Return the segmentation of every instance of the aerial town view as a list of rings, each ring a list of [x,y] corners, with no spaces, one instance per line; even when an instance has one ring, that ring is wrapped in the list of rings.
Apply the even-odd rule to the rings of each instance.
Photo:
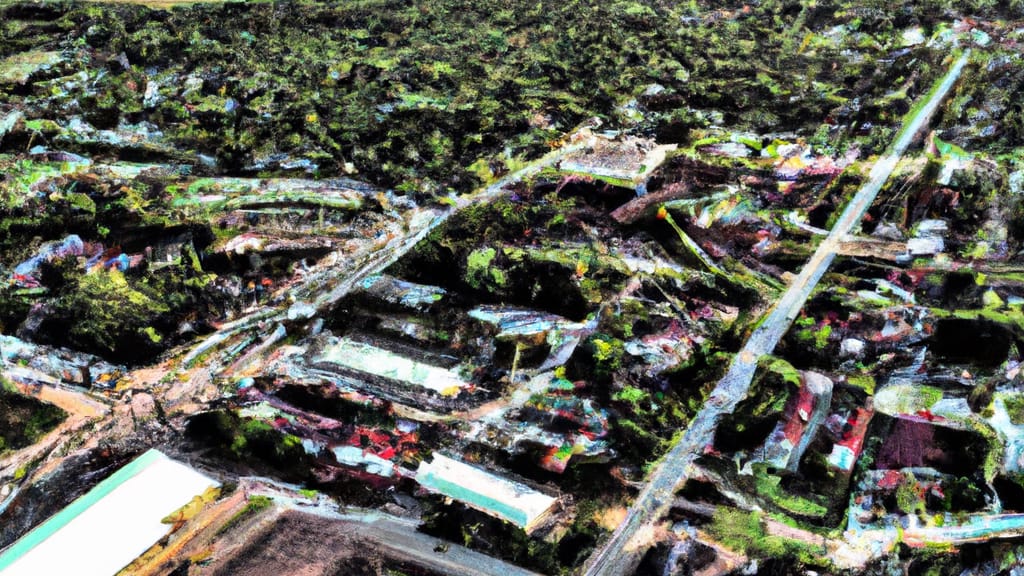
[[[1024,1],[964,0],[331,0],[0,0],[0,576],[429,576],[1024,575]]]

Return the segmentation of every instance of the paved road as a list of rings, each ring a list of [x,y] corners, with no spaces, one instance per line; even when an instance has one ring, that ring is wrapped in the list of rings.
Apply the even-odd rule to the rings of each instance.
[[[607,576],[632,574],[649,544],[639,536],[649,531],[640,529],[655,522],[667,513],[676,492],[686,481],[692,463],[712,441],[718,423],[722,415],[732,412],[749,389],[759,357],[771,353],[798,314],[812,291],[833,261],[839,244],[857,225],[915,136],[928,122],[959,76],[969,57],[968,49],[956,61],[931,94],[930,99],[906,122],[891,149],[876,161],[867,181],[847,206],[832,229],[764,320],[753,332],[743,349],[735,356],[728,371],[711,394],[682,437],[669,451],[651,474],[645,487],[638,495],[626,519],[599,550],[593,554],[584,573],[588,576]]]
[[[507,186],[533,176],[558,162],[567,155],[592,145],[589,139],[557,149],[496,181],[475,193],[457,198],[452,208],[416,207],[406,214],[406,229],[391,239],[383,246],[369,244],[354,254],[339,254],[336,263],[309,275],[297,284],[288,288],[288,292],[298,300],[312,303],[312,314],[321,315],[348,294],[368,276],[381,272],[414,248],[416,244],[458,212],[470,206],[491,202],[506,193]],[[273,324],[287,319],[289,310],[266,306],[225,325],[189,350],[181,362],[187,366],[240,333],[251,330],[260,325]]]
[[[380,514],[342,517],[343,522],[338,529],[351,529],[358,538],[370,539],[381,550],[386,550],[389,558],[408,562],[439,573],[457,576],[541,576],[536,573],[455,544],[447,543],[440,549],[435,550],[443,541],[418,531],[418,521],[409,521]]]
[[[322,530],[349,535],[353,540],[373,545],[376,553],[386,552],[383,556],[389,559],[409,563],[437,573],[455,576],[541,576],[536,573],[504,561],[453,543],[447,542],[419,531],[420,520],[416,518],[402,518],[375,510],[356,508],[338,509],[335,504],[324,499],[314,506],[288,496],[289,492],[295,488],[282,485],[271,480],[269,484],[277,484],[285,488],[281,493],[265,492],[255,487],[255,492],[270,496],[284,509],[293,514],[305,515],[309,519],[308,524],[317,526],[316,518],[330,523],[319,527]],[[257,479],[263,483],[267,479]]]

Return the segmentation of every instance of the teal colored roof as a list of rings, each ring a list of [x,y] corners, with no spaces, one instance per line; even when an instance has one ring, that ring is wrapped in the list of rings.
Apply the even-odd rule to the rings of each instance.
[[[432,463],[421,462],[415,479],[424,487],[459,501],[469,506],[505,520],[529,532],[535,528],[537,523],[545,518],[555,504],[556,499],[517,482],[511,481],[445,456],[435,453]]]
[[[41,543],[105,497],[118,487],[150,466],[155,461],[167,458],[164,454],[154,449],[151,449],[114,473],[42,524],[38,526],[0,553],[0,573],[33,548]]]
[[[217,482],[184,464],[173,460],[156,450],[149,450],[114,473],[0,553],[0,574],[7,576],[48,576],[52,575],[107,576],[117,573],[149,549],[169,532],[171,527],[162,520],[208,489],[216,486]]]

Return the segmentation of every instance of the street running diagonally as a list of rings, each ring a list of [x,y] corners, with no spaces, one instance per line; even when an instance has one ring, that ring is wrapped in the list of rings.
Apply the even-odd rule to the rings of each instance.
[[[857,226],[917,133],[927,125],[966,65],[970,54],[970,49],[964,51],[935,87],[924,104],[913,108],[891,149],[876,161],[866,182],[846,207],[835,225],[763,321],[753,332],[743,348],[734,358],[727,372],[710,395],[681,438],[665,455],[649,477],[647,483],[638,495],[626,518],[601,548],[592,555],[585,572],[586,576],[607,576],[631,574],[646,550],[642,527],[650,526],[667,513],[678,488],[685,484],[693,462],[711,441],[721,417],[732,412],[749,389],[759,358],[772,352],[799,313],[807,299],[834,259],[839,243]]]

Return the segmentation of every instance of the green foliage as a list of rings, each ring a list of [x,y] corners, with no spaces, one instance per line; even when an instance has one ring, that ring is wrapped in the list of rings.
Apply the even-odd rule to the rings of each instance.
[[[269,497],[261,495],[253,495],[248,497],[246,505],[236,513],[216,531],[216,535],[220,536],[226,533],[248,519],[254,517],[273,506],[273,500]]]
[[[888,93],[910,58],[893,63],[891,73],[876,61],[890,49],[891,21],[824,9],[782,10],[774,3],[756,4],[721,19],[710,10],[718,5],[621,0],[580,4],[540,0],[443,0],[429,6],[385,0],[379,2],[199,4],[178,8],[154,20],[146,7],[121,5],[97,12],[90,6],[71,6],[51,33],[12,30],[2,50],[40,41],[77,43],[88,66],[89,82],[54,93],[55,105],[75,103],[96,127],[111,128],[124,119],[153,121],[179,147],[217,156],[222,164],[243,166],[277,152],[320,160],[321,170],[336,171],[351,161],[364,178],[430,195],[476,187],[505,159],[535,156],[582,120],[592,116],[612,117],[618,104],[640,95],[646,86],[657,82],[666,90],[637,123],[666,141],[686,141],[692,127],[704,126],[723,111],[742,129],[810,130],[846,96],[848,78],[866,79],[858,89],[866,102]],[[942,16],[903,1],[891,10],[927,24]],[[852,20],[866,34],[821,40],[823,32]],[[125,52],[130,68],[106,67],[106,55]],[[878,122],[885,111],[865,110],[852,120]],[[147,105],[143,95],[151,82],[159,99]],[[797,49],[795,44],[809,33],[813,49]],[[855,49],[866,58],[840,58],[843,49]],[[931,59],[919,49],[914,60]],[[836,70],[834,62],[852,61]]]
[[[628,446],[633,449],[637,449],[644,454],[652,454],[657,446],[661,443],[661,439],[648,430],[642,427],[632,420],[625,418],[618,418],[612,424],[619,435],[624,446]]]
[[[720,506],[715,512],[707,529],[714,538],[726,546],[756,558],[790,558],[809,565],[827,567],[828,561],[820,547],[810,545],[803,542],[768,534],[762,522],[762,514],[758,512],[749,512]]]
[[[55,303],[56,314],[76,319],[66,334],[69,342],[82,348],[108,353],[118,352],[126,343],[126,339],[140,339],[144,342],[158,343],[161,337],[150,324],[155,317],[170,311],[166,297],[143,282],[129,281],[123,274],[115,270],[109,271],[102,270],[82,276],[75,290],[70,291]]]
[[[18,389],[12,381],[2,374],[0,374],[0,395],[4,394],[8,394],[17,393]]]
[[[924,500],[918,496],[918,489],[915,483],[911,482],[902,482],[897,487],[895,495],[896,503],[899,510],[907,514],[923,514],[926,512]]]
[[[764,356],[759,361],[758,371],[745,399],[740,404],[735,412],[738,415],[749,415],[757,417],[780,414],[790,396],[803,382],[799,371],[783,358],[772,356]]]
[[[0,390],[0,454],[6,449],[20,449],[33,444],[65,420],[67,413],[58,407],[18,393],[5,385]]]
[[[756,487],[758,494],[788,513],[806,517],[819,518],[824,517],[829,510],[819,503],[806,498],[788,493],[780,487],[781,477],[768,473],[764,465],[754,465]]]
[[[825,348],[828,344],[832,331],[831,325],[827,324],[823,324],[819,327],[815,328],[804,328],[796,331],[796,337],[798,341],[805,343],[811,343],[815,348],[820,350]]]
[[[851,374],[847,376],[847,383],[861,389],[869,395],[874,395],[876,384],[875,378],[870,374]]]
[[[759,513],[724,508],[720,508],[714,515],[709,530],[717,539],[730,548],[742,551],[753,556],[780,558],[786,556],[786,545],[782,538],[766,535]]]
[[[494,248],[489,247],[475,250],[467,255],[466,270],[466,281],[468,285],[476,289],[499,288],[506,284],[506,276],[502,270],[491,265],[497,252]]]
[[[1024,395],[1018,394],[1008,394],[1003,396],[1003,401],[1011,422],[1015,425],[1020,425],[1024,424]]]
[[[301,440],[295,436],[279,431],[265,421],[253,418],[247,419],[227,410],[217,410],[194,415],[188,422],[187,433],[195,439],[215,448],[224,457],[253,464],[270,465],[279,472],[294,480],[303,480],[308,472],[310,459],[301,444]]]
[[[598,333],[589,337],[584,344],[585,349],[592,359],[593,376],[599,380],[606,381],[611,378],[612,374],[622,366],[622,362],[625,351],[624,342],[606,334]]]
[[[759,367],[762,367],[770,373],[777,375],[785,383],[792,386],[800,386],[802,380],[799,371],[794,368],[789,362],[782,358],[774,356],[768,356],[763,358],[759,359]]]
[[[612,397],[615,400],[627,402],[631,404],[636,408],[642,400],[649,398],[649,393],[641,389],[631,386],[626,386]]]

